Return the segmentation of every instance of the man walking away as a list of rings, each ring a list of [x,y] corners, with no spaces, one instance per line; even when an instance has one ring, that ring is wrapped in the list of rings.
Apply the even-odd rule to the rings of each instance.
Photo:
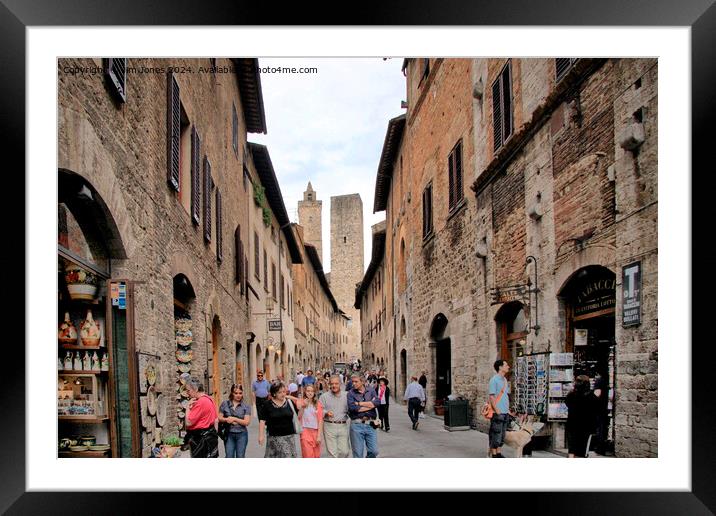
[[[408,414],[412,422],[412,429],[417,430],[419,423],[419,414],[422,404],[426,401],[426,397],[424,389],[418,382],[418,378],[415,376],[411,376],[411,383],[406,388],[404,396],[404,400],[408,400]]]
[[[269,392],[271,385],[268,381],[264,379],[264,372],[260,370],[257,373],[257,378],[251,385],[254,396],[254,402],[256,406],[257,415],[260,418],[262,408],[268,400]]]
[[[362,458],[364,451],[367,447],[367,458],[375,458],[378,454],[377,432],[371,422],[377,418],[377,412],[376,408],[379,403],[376,393],[372,388],[366,385],[363,377],[356,373],[351,376],[353,388],[347,394],[349,416],[351,420],[350,427],[350,436],[353,458]]]
[[[418,382],[422,387],[425,392],[427,393],[427,379],[426,374],[427,372],[423,370]],[[425,417],[424,412],[425,408],[424,404],[422,405],[419,417],[422,419],[426,418]]]
[[[324,439],[326,450],[331,457],[336,458],[346,458],[350,456],[351,450],[350,446],[349,427],[350,421],[348,415],[347,391],[343,390],[339,377],[334,375],[329,378],[329,391],[321,395],[319,400],[323,408],[324,422],[323,429]]]
[[[509,364],[504,360],[498,360],[493,364],[496,374],[490,379],[488,392],[489,396],[489,402],[494,412],[491,421],[489,432],[489,437],[490,455],[494,458],[504,458],[500,451],[504,443],[505,434],[509,421],[509,396],[510,388],[506,376],[510,369]]]

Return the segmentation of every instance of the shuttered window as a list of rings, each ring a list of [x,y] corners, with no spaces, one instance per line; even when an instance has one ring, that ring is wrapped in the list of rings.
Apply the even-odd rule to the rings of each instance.
[[[577,60],[577,58],[555,58],[556,72],[556,81],[558,82],[565,76],[572,66]]]
[[[244,253],[244,263],[245,279],[244,284],[245,282],[245,287],[244,292],[247,298],[248,298],[248,279],[249,263],[248,258],[247,258]]]
[[[214,185],[211,173],[211,165],[206,155],[204,158],[204,208],[203,212],[204,220],[204,239],[206,243],[211,241],[212,226],[211,217],[211,196]]]
[[[280,298],[281,307],[285,309],[285,286],[283,274],[280,274],[280,281],[281,285]]]
[[[223,239],[222,208],[222,198],[220,190],[216,189],[216,254],[218,262],[222,263],[223,259]]]
[[[110,90],[117,100],[123,103],[126,102],[126,87],[127,59],[125,58],[104,58],[104,73]]]
[[[254,231],[254,248],[255,274],[256,278],[260,281],[260,251],[259,238],[258,234]]]
[[[232,147],[237,158],[238,156],[238,118],[236,109],[235,104],[232,103]]]
[[[267,293],[269,291],[268,274],[268,262],[267,253],[265,249],[264,248],[263,252],[264,284],[264,288]]]
[[[235,284],[240,285],[240,292],[243,293],[243,265],[244,261],[243,254],[243,244],[241,238],[241,227],[240,225],[235,228],[234,236],[235,278]]]
[[[196,129],[192,126],[191,143],[191,213],[193,224],[198,225],[200,221],[200,211],[201,199],[200,195],[201,155],[201,145],[200,138]]]
[[[168,155],[167,176],[168,183],[172,189],[179,192],[180,162],[180,143],[181,121],[181,104],[178,84],[172,73],[169,73],[167,77],[167,143],[168,147],[167,151]]]
[[[274,300],[277,300],[277,284],[276,271],[276,267],[274,263],[272,263],[271,266],[271,290],[272,296]]]
[[[492,86],[493,127],[494,145],[494,150],[499,149],[506,141],[513,132],[512,84],[511,69],[511,62],[509,60]]]
[[[423,238],[425,239],[430,236],[433,232],[432,202],[432,183],[429,183],[424,190],[422,199],[423,211]]]
[[[462,152],[462,140],[460,140],[452,150],[448,158],[449,186],[449,210],[451,211],[458,206],[460,202],[464,199],[463,188]]]

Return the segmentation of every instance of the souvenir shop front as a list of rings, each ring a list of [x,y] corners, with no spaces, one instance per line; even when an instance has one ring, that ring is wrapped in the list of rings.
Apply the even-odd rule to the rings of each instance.
[[[80,176],[69,171],[59,170],[58,223],[58,283],[57,404],[58,457],[139,457],[138,412],[136,408],[136,370],[133,331],[133,282],[112,277],[112,261],[125,258],[117,227],[104,202],[96,190]]]

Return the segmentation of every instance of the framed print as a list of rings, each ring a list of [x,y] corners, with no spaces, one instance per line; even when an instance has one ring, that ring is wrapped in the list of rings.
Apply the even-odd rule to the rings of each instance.
[[[242,25],[293,22],[294,6],[268,17],[262,6],[192,6],[181,12],[161,4],[96,7],[3,1],[5,143],[26,174],[9,174],[11,198],[26,200],[27,247],[19,224],[7,221],[13,243],[26,276],[26,355],[14,354],[6,417],[8,443],[3,452],[5,477],[0,506],[14,513],[109,500],[127,508],[145,498],[126,499],[124,491],[163,490],[170,498],[185,490],[357,490],[352,478],[327,472],[352,470],[371,491],[466,491],[515,491],[515,503],[528,508],[541,499],[561,513],[598,506],[626,511],[709,513],[716,505],[709,474],[714,458],[709,429],[715,415],[705,372],[710,346],[692,347],[692,326],[706,303],[689,303],[692,270],[708,278],[707,253],[690,253],[690,205],[703,210],[705,187],[691,191],[691,162],[709,149],[716,9],[710,2],[586,6],[534,4],[515,12],[506,4],[434,11],[425,6],[381,6],[359,13],[354,27],[255,27]],[[267,481],[276,467],[262,458],[322,458],[297,464],[304,473],[287,484]],[[209,458],[217,455],[249,461],[204,461],[195,481],[184,482],[179,464],[151,458]],[[285,394],[302,408],[286,427]],[[226,440],[217,438],[215,425],[228,416]],[[383,474],[376,477],[374,464],[347,458],[379,458]],[[225,412],[250,414],[248,426]],[[55,331],[57,357],[45,351]],[[482,415],[485,405],[498,412],[491,420]],[[88,472],[76,478],[62,473],[68,469]]]

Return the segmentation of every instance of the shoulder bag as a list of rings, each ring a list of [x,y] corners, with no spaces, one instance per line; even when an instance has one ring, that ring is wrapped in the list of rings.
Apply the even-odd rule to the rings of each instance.
[[[293,414],[293,422],[294,430],[296,434],[300,434],[302,431],[302,427],[300,423],[296,409],[296,408],[291,400],[286,400],[289,404]]]
[[[492,406],[488,401],[482,406],[481,411],[481,415],[487,419],[491,420],[494,414],[494,410]],[[502,389],[496,399],[495,404],[499,402],[506,388],[507,384],[507,380],[505,378]]]

